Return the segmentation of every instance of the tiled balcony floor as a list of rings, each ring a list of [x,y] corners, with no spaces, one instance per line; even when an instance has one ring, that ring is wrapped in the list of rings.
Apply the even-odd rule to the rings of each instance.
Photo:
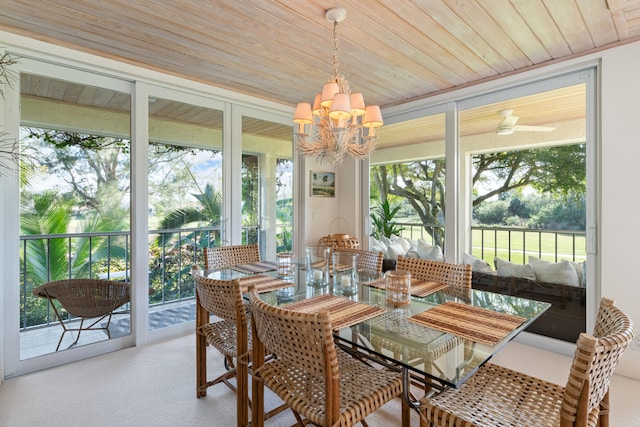
[[[20,335],[20,359],[24,360],[54,352],[63,330],[57,321],[49,326],[22,331]],[[185,301],[165,304],[151,307],[149,315],[149,327],[150,331],[195,320],[195,299]],[[109,328],[112,338],[126,335],[130,333],[129,313],[114,314]],[[82,331],[80,338],[75,346],[80,346],[108,339],[106,332],[102,330]],[[74,331],[66,333],[60,347],[60,351],[70,347],[78,334]],[[72,321],[71,327],[79,326],[79,321]],[[85,321],[85,325],[92,323]],[[101,324],[107,323],[104,319]]]

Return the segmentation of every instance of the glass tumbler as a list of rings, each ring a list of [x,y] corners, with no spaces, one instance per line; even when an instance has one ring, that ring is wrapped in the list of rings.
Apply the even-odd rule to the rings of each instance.
[[[330,254],[331,248],[324,246],[314,246],[306,248],[306,281],[307,285],[315,287],[326,287],[328,284],[329,276]]]
[[[289,278],[294,276],[295,254],[287,252],[285,253],[280,253],[276,254],[276,271],[277,277],[282,278]]]
[[[359,254],[350,252],[333,252],[333,281],[334,289],[339,293],[346,295],[352,295],[357,293],[357,267]]]
[[[386,288],[385,295],[387,304],[393,307],[402,307],[410,304],[411,300],[411,275],[409,271],[401,270],[390,270],[385,273],[386,283]]]

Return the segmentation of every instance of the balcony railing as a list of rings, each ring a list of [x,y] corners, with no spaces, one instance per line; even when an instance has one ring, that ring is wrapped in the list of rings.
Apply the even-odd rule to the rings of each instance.
[[[76,277],[98,277],[111,280],[130,280],[130,235],[128,231],[118,232],[80,233],[49,235],[30,235],[21,237],[21,267],[20,271],[21,303],[20,321],[22,330],[47,325],[56,321],[48,304],[43,299],[32,296],[32,290],[44,281]],[[220,245],[221,231],[219,227],[201,227],[197,228],[166,230],[150,230],[149,235],[150,241],[156,241],[159,245],[151,245],[149,259],[149,284],[155,291],[150,297],[150,305],[155,306],[194,298],[195,292],[190,274],[192,264],[202,264],[202,247]],[[516,228],[472,227],[472,248],[474,255],[481,257],[492,263],[494,257],[498,256],[513,262],[524,262],[528,254],[551,260],[569,259],[573,261],[585,260],[585,233],[581,231],[520,229]],[[400,223],[405,229],[402,235],[414,239],[422,238],[433,244],[433,239],[423,224],[411,223]],[[244,227],[243,234],[247,242],[255,237],[259,240],[258,226]],[[65,248],[64,266],[59,259],[52,259],[52,253],[60,253],[60,247]],[[28,267],[35,263],[45,277],[34,276]],[[279,235],[292,229],[287,225],[279,225]],[[83,260],[79,260],[78,253],[81,246],[87,255]],[[43,259],[29,259],[33,256],[45,257]],[[105,254],[98,258],[95,253]],[[36,244],[39,248],[29,247]]]
[[[20,295],[21,311],[20,315],[21,329],[43,326],[56,322],[50,307],[44,299],[32,296],[32,290],[40,284],[46,281],[77,277],[98,277],[103,279],[128,281],[130,277],[130,233],[127,231],[116,232],[80,233],[21,236]],[[196,295],[190,274],[191,264],[202,264],[202,249],[206,246],[216,246],[220,244],[221,231],[219,227],[200,227],[168,230],[150,230],[149,235],[150,241],[155,241],[159,243],[150,247],[149,272],[149,286],[155,290],[150,297],[150,306],[191,299]],[[249,236],[257,226],[243,229],[244,236]],[[30,267],[34,267],[40,274],[32,274]],[[64,257],[60,256],[61,252],[65,253]],[[58,257],[53,259],[56,253]]]
[[[489,227],[473,226],[471,230],[471,247],[474,255],[492,264],[495,257],[499,257],[511,262],[524,263],[530,255],[547,260],[557,262],[564,259],[577,262],[586,260],[586,243],[585,232],[580,230],[559,230],[531,229],[508,227]],[[431,244],[435,244],[435,239],[427,230],[437,230],[444,233],[444,226],[435,224],[409,223],[400,222],[396,224],[404,229],[401,235],[413,239],[423,239]]]

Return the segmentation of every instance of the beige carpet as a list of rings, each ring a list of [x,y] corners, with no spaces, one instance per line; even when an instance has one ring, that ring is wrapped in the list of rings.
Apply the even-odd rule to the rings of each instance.
[[[224,385],[209,387],[207,396],[199,399],[195,397],[195,338],[191,335],[141,347],[132,348],[55,368],[6,380],[0,388],[0,426],[62,426],[66,427],[85,426],[192,426],[197,425],[220,426],[235,426],[235,395]],[[397,398],[367,419],[370,427],[399,425],[400,402]],[[292,426],[295,422],[294,415],[288,410],[267,421],[267,427]],[[209,371],[212,377],[224,369],[221,355],[211,348],[208,352]],[[269,392],[264,405],[268,409],[278,406],[278,399]],[[418,425],[418,418],[415,414],[415,424]]]
[[[0,388],[0,427],[25,426],[90,426],[94,427],[107,426],[235,426],[235,396],[227,387],[220,385],[209,388],[207,397],[199,399],[195,398],[195,338],[191,335],[141,347],[132,348],[5,381]],[[512,342],[499,353],[494,362],[562,384],[566,381],[571,358]],[[612,410],[610,422],[612,427],[640,427],[640,406],[636,403],[640,392],[640,382],[614,375],[611,388]],[[366,419],[371,427],[399,425],[400,402],[396,399]],[[289,410],[267,421],[267,427],[291,426],[296,421]],[[208,362],[211,375],[223,370],[222,357],[211,348],[208,352]],[[265,402],[268,409],[277,406],[278,402],[274,395],[269,395]],[[412,425],[419,425],[417,414],[412,414]]]

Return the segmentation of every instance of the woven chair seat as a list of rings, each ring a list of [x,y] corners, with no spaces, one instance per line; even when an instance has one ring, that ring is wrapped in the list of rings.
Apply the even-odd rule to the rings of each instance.
[[[235,322],[223,320],[220,321],[206,324],[199,327],[197,329],[198,334],[205,336],[207,343],[215,348],[223,355],[227,357],[236,358],[239,356],[237,342],[237,330]],[[248,348],[251,351],[252,337],[250,328],[248,328],[247,336]]]
[[[382,272],[383,258],[383,253],[353,248],[346,248],[340,247],[333,250],[335,252],[342,252],[355,253],[359,255],[357,267],[358,271],[374,271],[380,273]]]
[[[515,371],[487,362],[464,385],[464,392],[458,394],[456,390],[452,390],[430,397],[425,416],[439,426],[481,426],[494,427],[499,419],[499,426],[532,426],[541,427],[560,426],[560,409],[564,391],[564,387]],[[456,414],[452,418],[449,414]],[[519,396],[518,400],[512,397]]]
[[[340,377],[339,403],[340,407],[340,425],[352,425],[360,421],[390,400],[402,392],[402,382],[397,373],[373,368],[350,356],[340,349],[336,348]],[[258,374],[265,384],[296,412],[303,414],[313,423],[317,425],[325,425],[325,378],[320,373],[316,376],[312,376],[307,372],[285,361],[276,359],[262,367]],[[371,394],[371,390],[376,390],[375,394]]]
[[[445,284],[454,287],[466,289],[470,289],[472,281],[472,269],[471,265],[449,263],[442,261],[436,261],[398,256],[396,265],[396,269],[409,271],[412,278],[428,281],[432,281]]]

